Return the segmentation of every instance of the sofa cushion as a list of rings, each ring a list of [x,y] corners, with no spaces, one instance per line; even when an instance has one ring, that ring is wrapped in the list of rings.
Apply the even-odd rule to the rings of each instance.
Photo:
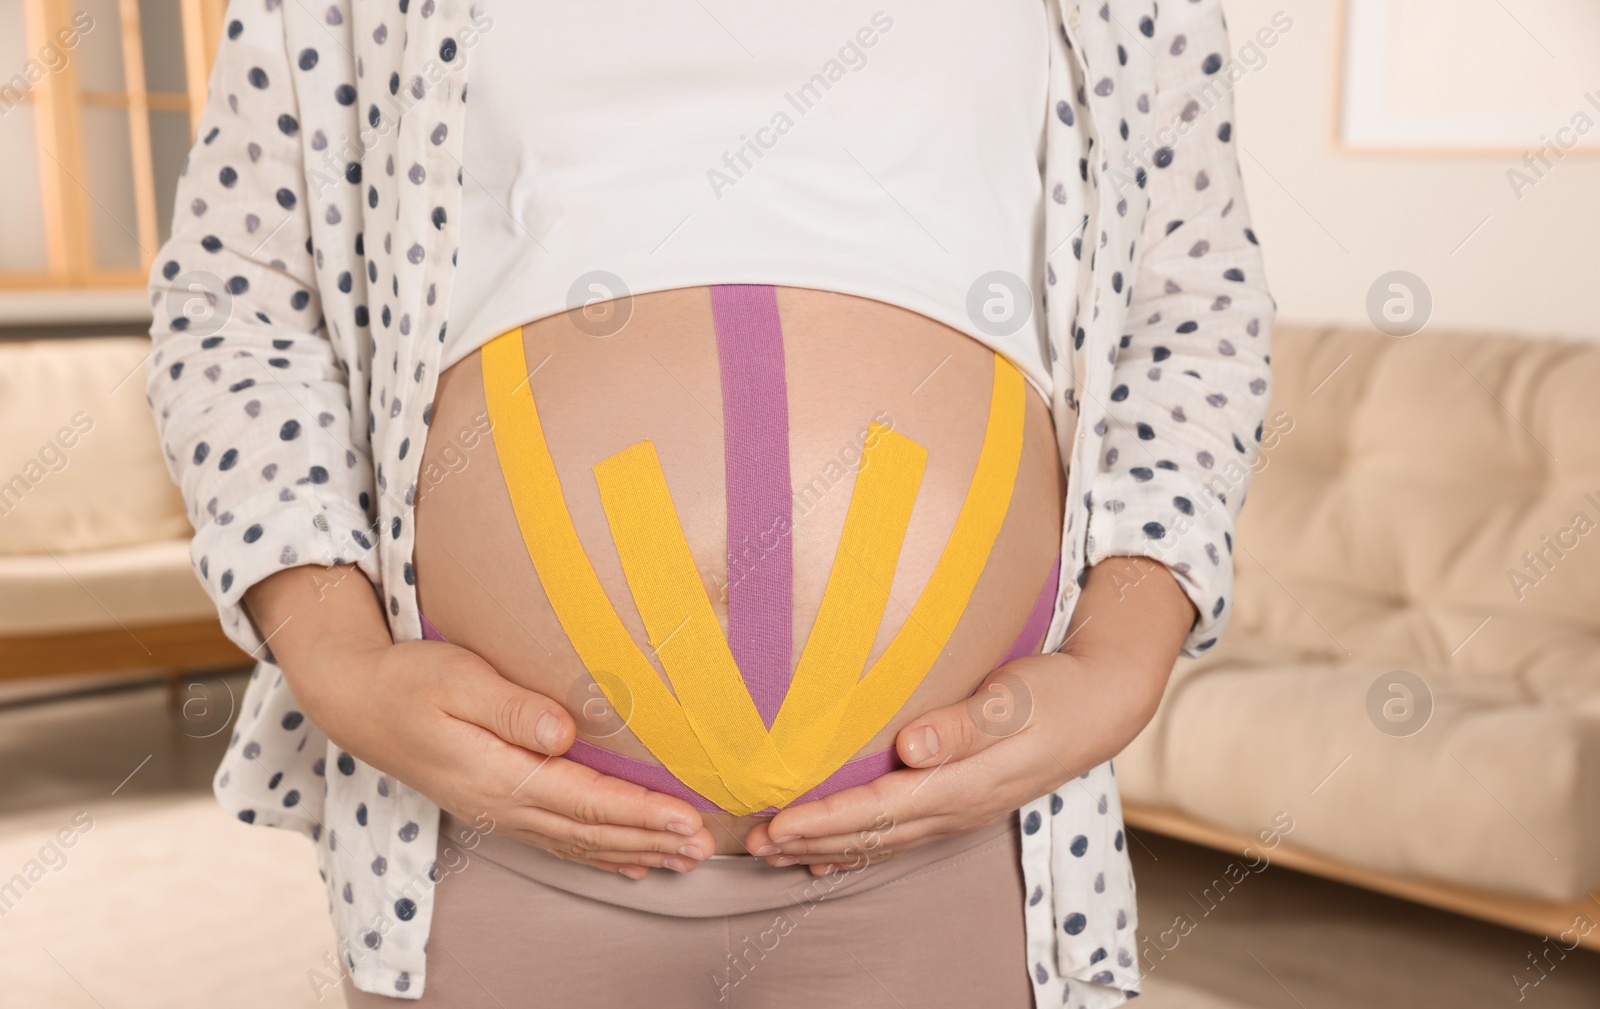
[[[0,556],[65,554],[187,538],[192,535],[180,496],[170,479],[144,393],[144,362],[149,350],[149,339],[131,337],[0,342],[0,476]]]
[[[168,541],[75,554],[0,557],[0,637],[52,634],[74,631],[115,629],[120,625],[134,630],[143,625],[213,620],[216,610],[193,573],[187,540]]]
[[[1600,877],[1600,816],[1591,797],[1600,776],[1600,734],[1595,731],[1594,704],[1587,720],[1557,706],[1525,703],[1511,678],[1433,677],[1425,727],[1405,738],[1377,731],[1367,712],[1368,693],[1390,668],[1370,663],[1249,658],[1219,654],[1195,663],[1170,692],[1162,732],[1145,734],[1116,764],[1126,797],[1168,806],[1251,835],[1271,825],[1280,811],[1293,817],[1292,843],[1367,868],[1553,900],[1570,900],[1588,891]]]
[[[1213,656],[1181,663],[1160,714],[1117,764],[1130,799],[1180,808],[1223,826],[1254,833],[1282,809],[1296,818],[1295,843],[1359,865],[1551,899],[1575,898],[1600,883],[1600,399],[1600,346],[1430,332],[1399,340],[1363,331],[1279,326],[1274,333],[1275,396],[1255,480],[1238,529],[1236,607],[1228,637]],[[1398,669],[1417,676],[1431,717],[1409,736],[1367,712],[1372,685]]]

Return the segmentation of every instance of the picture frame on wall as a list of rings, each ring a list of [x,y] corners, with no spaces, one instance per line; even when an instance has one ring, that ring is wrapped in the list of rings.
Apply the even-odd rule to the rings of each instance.
[[[1360,154],[1497,156],[1600,157],[1600,5],[1591,0],[1521,0],[1510,6],[1498,0],[1339,0],[1331,145],[1337,151]]]

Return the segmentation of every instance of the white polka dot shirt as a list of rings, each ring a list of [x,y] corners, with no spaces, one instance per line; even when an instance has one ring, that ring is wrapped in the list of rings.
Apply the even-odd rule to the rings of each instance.
[[[450,307],[460,212],[462,137],[472,48],[494,20],[454,0],[326,0],[312,4],[232,0],[198,141],[178,187],[173,233],[151,271],[154,351],[146,385],[170,467],[190,510],[195,568],[233,640],[261,657],[215,785],[220,802],[243,822],[298,829],[315,842],[340,944],[337,962],[306,964],[308,982],[325,991],[348,972],[359,989],[406,999],[424,991],[439,809],[425,797],[337,749],[302,713],[240,602],[247,587],[288,566],[355,562],[379,587],[397,641],[421,637],[412,573],[412,507]],[[1062,543],[1067,573],[1045,647],[1059,647],[1086,568],[1111,555],[1145,555],[1167,564],[1200,612],[1184,648],[1193,656],[1212,648],[1230,616],[1232,526],[1245,495],[1269,398],[1269,328],[1273,310],[1237,169],[1231,89],[1243,72],[1230,49],[1218,0],[1047,0],[1052,28],[1045,191],[1045,276],[1031,279],[1044,305],[1058,441],[1070,477]],[[1027,959],[1039,1006],[1109,1007],[1139,988],[1134,887],[1110,762],[1021,808]]]

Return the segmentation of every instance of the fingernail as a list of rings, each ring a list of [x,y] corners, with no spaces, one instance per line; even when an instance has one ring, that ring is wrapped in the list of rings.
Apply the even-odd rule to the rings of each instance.
[[[764,857],[777,854],[780,850],[775,844],[768,843],[762,846],[753,852],[752,854],[758,857]]]
[[[801,835],[797,834],[787,834],[771,839],[774,844],[780,845],[800,839]]]
[[[937,757],[940,751],[940,746],[938,734],[931,726],[927,726],[922,729],[919,740],[914,738],[910,745],[911,755],[915,761],[921,762]]]
[[[695,845],[686,845],[678,849],[678,854],[687,856],[694,859],[700,859],[704,857],[702,849]]]
[[[648,869],[644,867],[632,866],[620,870],[620,874],[636,881],[642,879],[648,874]]]
[[[775,864],[780,867],[790,866],[796,864],[799,860],[799,856],[790,855],[787,855],[777,858]]]
[[[689,872],[693,867],[693,863],[687,862],[681,859],[673,857],[669,857],[664,860],[665,867],[678,872]]]
[[[534,736],[537,743],[547,751],[554,750],[559,744],[561,734],[559,721],[553,713],[545,712],[539,716],[536,722]]]
[[[680,821],[672,821],[666,824],[666,829],[684,836],[692,836],[696,831],[687,823]]]

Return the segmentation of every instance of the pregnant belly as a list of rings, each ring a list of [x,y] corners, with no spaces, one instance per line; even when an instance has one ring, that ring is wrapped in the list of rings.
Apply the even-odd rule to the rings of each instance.
[[[773,377],[724,370],[713,297],[703,286],[640,296],[580,316],[549,316],[460,361],[441,376],[422,462],[416,516],[415,573],[422,611],[443,637],[482,656],[511,681],[566,702],[584,742],[631,760],[666,765],[690,783],[729,773],[744,804],[718,791],[717,805],[744,812],[793,801],[806,774],[883,751],[910,718],[967,697],[1006,654],[1033,612],[1059,554],[1064,479],[1046,402],[986,347],[926,317],[867,299],[789,287],[775,291],[786,377],[788,481],[779,470],[784,440],[761,390]],[[918,650],[926,656],[900,672],[906,686],[870,716],[844,703],[856,687]],[[996,453],[1002,371],[1020,386],[1021,445]],[[1010,488],[988,550],[969,546],[970,592],[960,592],[959,546]],[[759,486],[764,471],[768,486],[792,492],[780,523]],[[607,310],[628,321],[612,336],[590,335]],[[728,813],[722,819],[730,852],[749,824]],[[947,635],[938,628],[941,606],[951,621]]]

